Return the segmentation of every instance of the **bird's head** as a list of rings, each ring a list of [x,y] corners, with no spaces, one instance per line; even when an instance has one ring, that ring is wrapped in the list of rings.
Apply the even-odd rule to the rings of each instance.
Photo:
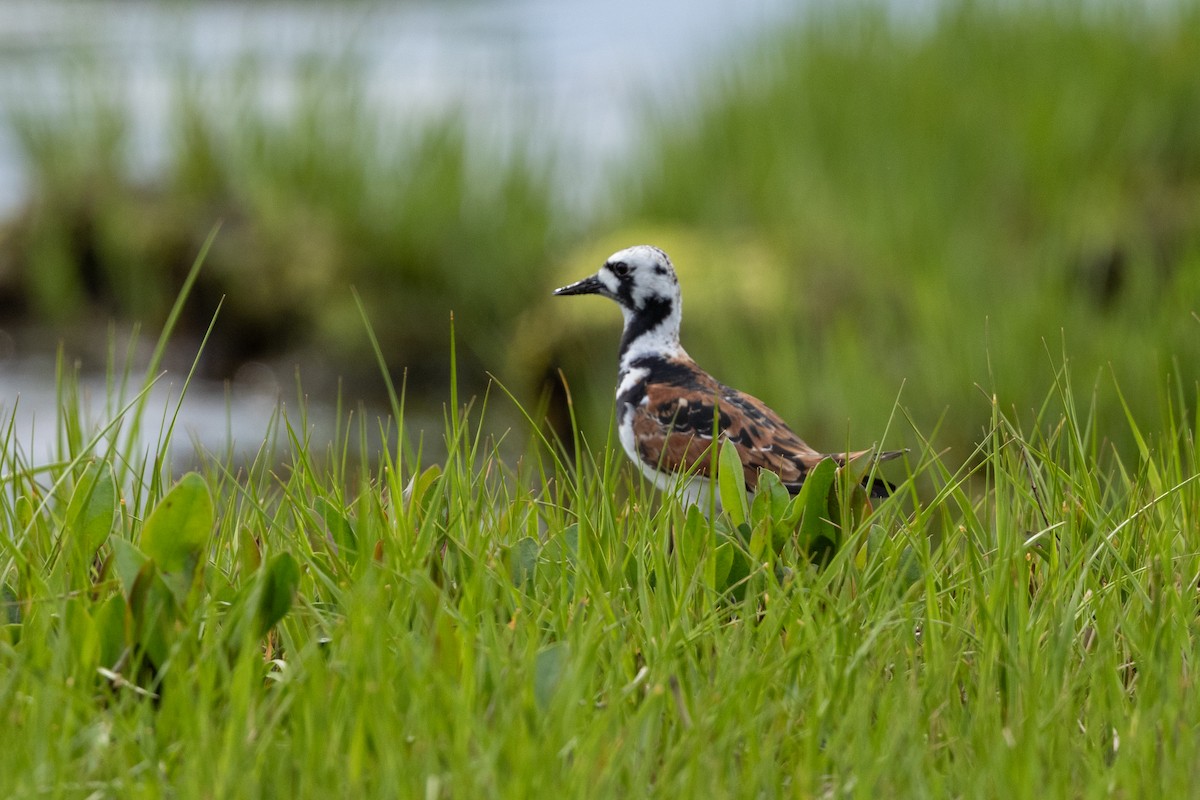
[[[665,306],[678,311],[680,304],[679,282],[672,264],[665,252],[650,245],[637,245],[617,252],[608,258],[596,274],[555,290],[555,296],[597,294],[615,300],[628,316]]]

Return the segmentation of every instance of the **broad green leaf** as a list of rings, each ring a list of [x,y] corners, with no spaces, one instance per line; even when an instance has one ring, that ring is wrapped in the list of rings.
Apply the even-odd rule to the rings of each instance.
[[[780,526],[786,528],[790,532],[796,530],[803,515],[811,485],[806,479],[802,484],[799,490],[790,500],[780,521]]]
[[[579,527],[577,523],[566,527],[561,534],[550,538],[540,550],[538,572],[545,575],[552,583],[562,581],[568,591],[573,591],[575,579],[574,567],[578,559],[578,533]]]
[[[736,534],[732,536],[718,531],[716,536],[718,557],[716,589],[722,593],[732,591],[734,599],[740,599],[744,594],[745,585],[743,582],[750,573],[751,565],[748,555],[744,547],[739,545]]]
[[[513,583],[519,586],[525,586],[533,580],[536,568],[540,547],[537,540],[529,536],[519,539],[508,553],[510,575]]]
[[[115,570],[121,582],[123,590],[127,595],[131,593],[135,580],[149,557],[130,542],[120,537],[113,537],[113,551]]]
[[[748,542],[748,550],[750,555],[756,562],[761,560],[766,549],[766,544],[770,537],[770,529],[766,520],[757,524],[751,529]]]
[[[461,674],[463,670],[463,657],[459,626],[455,620],[450,614],[438,611],[434,623],[434,654],[437,668],[445,674],[453,677]]]
[[[64,635],[72,644],[70,653],[75,662],[89,672],[97,666],[99,653],[99,638],[87,603],[81,595],[65,598],[59,610],[59,619]]]
[[[109,535],[115,522],[117,510],[117,489],[111,466],[106,462],[94,462],[82,472],[67,508],[65,533],[70,539],[70,546],[85,562],[90,562]]]
[[[572,564],[577,560],[578,548],[578,535],[579,527],[577,523],[573,523],[565,528],[560,535],[549,539],[543,547],[541,551],[543,559],[553,562],[564,562]]]
[[[214,508],[207,484],[198,473],[192,472],[184,476],[153,509],[142,530],[140,541],[142,551],[158,564],[177,599],[182,603],[189,593],[197,568],[201,564],[214,522]]]
[[[431,487],[443,473],[438,465],[432,465],[418,476],[414,476],[406,490],[409,514],[417,510],[424,510],[426,495]]]
[[[243,525],[238,528],[238,562],[240,574],[244,579],[256,573],[262,562],[262,556],[260,547],[249,527]]]
[[[22,530],[29,528],[33,520],[35,511],[33,503],[28,496],[22,495],[16,499],[14,507],[17,522]]]
[[[898,586],[902,592],[923,579],[924,572],[919,555],[910,543],[904,547],[899,560],[898,568]]]
[[[0,612],[2,612],[2,617],[0,617],[4,624],[18,626],[21,622],[21,603],[16,593],[8,583],[0,584]]]
[[[765,520],[769,520],[773,523],[778,523],[784,519],[791,496],[780,480],[776,473],[765,470],[760,473],[751,508],[750,518],[753,525]]]
[[[859,549],[855,556],[855,565],[860,571],[865,569],[870,558],[874,554],[885,544],[886,538],[886,533],[882,527],[878,525],[872,525],[865,538],[862,545]]]
[[[751,510],[751,521],[756,526],[766,523],[769,527],[771,547],[774,553],[780,554],[794,532],[799,514],[789,521],[789,514],[793,498],[775,473],[763,470],[760,474]]]
[[[711,587],[715,590],[723,591],[729,587],[729,577],[735,556],[735,548],[731,541],[726,540],[716,546],[710,560],[713,566]]]
[[[567,549],[568,555],[572,562],[577,561],[579,546],[579,526],[577,523],[569,526],[563,531],[563,542]]]
[[[280,553],[271,559],[262,577],[262,585],[256,612],[258,635],[263,636],[286,615],[290,609],[299,583],[300,571],[296,561],[289,553]]]
[[[124,596],[113,594],[103,603],[95,614],[94,621],[99,639],[99,662],[102,666],[110,667],[116,664],[128,643],[125,624],[127,604]]]
[[[822,537],[835,546],[838,541],[838,531],[832,520],[833,516],[830,507],[830,499],[835,480],[837,467],[832,459],[825,459],[817,464],[807,475],[802,488],[803,502],[803,509],[798,536],[800,546],[811,551]]]
[[[566,642],[557,642],[549,645],[541,650],[536,656],[534,687],[535,697],[539,707],[544,710],[549,707],[555,691],[561,681],[566,666],[569,653],[569,648]]]
[[[20,530],[26,532],[21,548],[21,553],[29,563],[43,563],[48,555],[45,551],[44,544],[53,540],[47,528],[45,513],[38,513],[36,503],[30,497],[23,495],[16,499],[14,510]]]
[[[847,512],[839,515],[840,518],[845,520],[849,531],[857,528],[872,510],[870,497],[865,487],[859,481],[849,485],[847,496],[842,497],[840,491],[835,496],[835,500],[841,503],[841,511]],[[837,490],[843,489],[840,480],[837,484]]]
[[[169,650],[169,640],[177,614],[177,608],[172,590],[164,581],[154,561],[148,559],[139,572],[129,593],[129,601],[134,638],[150,661],[159,668],[165,663]]]
[[[710,529],[700,509],[692,504],[687,507],[684,523],[677,531],[675,538],[676,549],[680,557],[681,566],[685,574],[691,574],[697,565],[702,554],[705,550],[706,542],[710,535]]]
[[[357,560],[358,550],[357,535],[352,522],[343,512],[322,498],[318,498],[314,505],[315,511],[322,519],[340,556],[352,563]]]
[[[721,504],[735,526],[745,523],[749,517],[745,481],[745,472],[735,445],[726,439],[720,446],[718,460],[718,487]]]

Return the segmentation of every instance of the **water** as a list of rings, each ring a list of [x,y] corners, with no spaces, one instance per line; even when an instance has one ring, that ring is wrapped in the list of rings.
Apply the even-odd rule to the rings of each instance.
[[[85,74],[87,92],[99,90],[126,109],[132,168],[149,176],[162,164],[169,145],[168,115],[180,63],[197,82],[196,91],[219,87],[249,58],[265,82],[265,107],[286,109],[295,92],[296,65],[354,54],[371,103],[384,114],[406,121],[459,110],[475,133],[503,141],[521,132],[522,143],[552,151],[570,179],[573,203],[589,204],[606,166],[635,146],[639,121],[649,105],[683,106],[708,74],[759,31],[792,15],[801,7],[793,0],[610,0],[604,3],[547,0],[415,0],[403,3],[231,2],[160,3],[137,0],[0,0],[0,107],[52,113],[69,108],[80,88],[73,81]],[[280,393],[273,379],[241,386],[194,384],[180,409],[175,453],[183,459],[193,443],[220,453],[230,446],[248,458],[270,428]],[[52,360],[12,342],[1,319],[0,421],[13,421],[13,445],[39,463],[54,457],[56,406]],[[0,117],[0,219],[17,211],[28,195],[30,178],[11,130]],[[153,420],[173,416],[184,373],[172,370],[155,389],[150,404]],[[84,374],[81,384],[89,421],[98,427],[108,420],[104,378]],[[318,438],[331,430],[333,411],[318,404],[310,407]]]
[[[197,448],[212,453],[230,453],[238,464],[252,461],[267,435],[281,436],[283,432],[277,413],[280,404],[279,393],[262,386],[198,382],[190,385],[181,404],[183,385],[181,375],[167,373],[150,390],[143,419],[144,439],[152,445],[178,415],[177,429],[173,434],[168,455],[177,465],[193,463]],[[12,441],[8,443],[24,463],[45,464],[59,458],[58,396],[53,379],[55,363],[43,357],[11,358],[0,364],[0,416],[6,427],[11,423]],[[86,437],[106,429],[123,409],[110,407],[109,388],[105,376],[85,372],[78,381]],[[314,436],[328,440],[334,429],[333,411],[320,403],[311,409],[310,422]],[[118,430],[129,430],[131,420],[124,416]],[[126,400],[131,401],[136,393],[131,389]]]
[[[368,98],[378,109],[404,120],[460,109],[475,130],[500,137],[533,132],[539,146],[553,148],[572,164],[571,186],[593,186],[604,165],[626,153],[635,140],[639,118],[649,104],[680,105],[714,67],[765,28],[791,16],[803,5],[791,0],[611,0],[601,3],[560,0],[417,0],[402,3],[228,2],[163,3],[133,0],[0,0],[0,99],[5,107],[60,108],[72,95],[70,62],[86,60],[89,77],[96,78],[131,112],[134,166],[152,173],[167,147],[166,113],[177,82],[174,69],[182,62],[204,84],[219,84],[250,57],[256,61],[269,86],[266,104],[287,107],[296,64],[351,55],[362,64]],[[17,207],[28,191],[28,180],[10,132],[0,125],[0,215]]]

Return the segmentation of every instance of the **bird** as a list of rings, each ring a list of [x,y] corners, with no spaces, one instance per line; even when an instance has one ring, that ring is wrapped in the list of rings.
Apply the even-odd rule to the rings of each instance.
[[[598,295],[617,302],[625,322],[619,346],[619,368],[616,398],[618,433],[622,448],[643,475],[662,491],[677,492],[685,503],[720,509],[720,495],[713,490],[713,441],[733,443],[741,462],[747,491],[752,497],[762,471],[774,472],[791,495],[798,493],[809,471],[828,458],[841,465],[864,459],[877,463],[901,456],[904,450],[880,451],[874,448],[844,453],[823,453],[809,446],[770,407],[754,396],[725,385],[701,368],[681,345],[682,296],[680,284],[672,262],[664,251],[651,245],[635,245],[612,254],[595,274],[553,291],[555,296]],[[886,497],[894,487],[879,478],[863,484],[874,497]]]

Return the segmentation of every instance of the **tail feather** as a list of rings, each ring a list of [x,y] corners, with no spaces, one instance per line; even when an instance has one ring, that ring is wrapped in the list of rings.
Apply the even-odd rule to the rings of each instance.
[[[908,452],[907,450],[878,451],[874,449],[866,449],[832,456],[839,465],[843,466],[865,457],[871,466],[898,458]],[[862,479],[862,485],[867,491],[870,497],[879,499],[888,497],[896,491],[896,486],[885,479],[877,476],[866,475]]]
[[[832,459],[838,466],[843,467],[863,457],[870,457],[869,461],[863,465],[861,483],[871,498],[886,498],[895,492],[897,487],[892,483],[881,477],[869,475],[873,466],[881,462],[893,460],[905,454],[908,450],[878,451],[871,449],[840,454],[824,454],[819,456],[820,459]],[[797,482],[784,482],[784,487],[793,495],[799,491],[804,482],[803,478]],[[814,464],[805,464],[801,475],[806,475]]]
[[[869,497],[881,499],[891,496],[895,492],[897,487],[892,483],[880,477],[865,478],[862,484],[868,493]]]
[[[892,460],[901,456],[907,453],[907,449],[888,451],[877,451],[873,449],[855,451],[842,455],[833,456],[839,464],[843,464],[857,460],[863,457],[869,457],[872,462],[883,462]]]
[[[878,476],[865,478],[862,485],[867,489],[869,497],[882,499],[891,496],[896,490],[896,485]],[[895,459],[905,454],[907,450],[880,451],[874,458],[875,464]]]
[[[896,486],[887,480],[877,476],[868,476],[863,478],[862,484],[870,497],[882,499],[891,496],[896,490]],[[880,451],[867,450],[849,454],[849,461],[861,456],[869,455],[873,465],[898,458],[909,451],[906,450]]]

